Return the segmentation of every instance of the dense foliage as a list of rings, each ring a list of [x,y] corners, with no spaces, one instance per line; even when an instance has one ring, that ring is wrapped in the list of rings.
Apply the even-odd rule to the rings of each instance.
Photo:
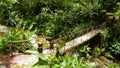
[[[40,0],[36,1],[30,0],[8,0],[10,1],[5,0],[1,0],[0,7],[1,5],[0,12],[0,19],[2,24],[5,24],[11,26],[17,26],[15,27],[20,28],[34,30],[37,28],[38,32],[41,32],[45,34],[46,35],[54,37],[58,37],[60,32],[62,36],[64,33],[65,35],[70,33],[74,33],[78,30],[81,30],[95,25],[98,24],[97,19],[105,15],[106,9],[102,8],[105,4],[107,8],[107,3],[112,2],[110,1],[102,2],[102,0],[94,0],[86,1],[88,0],[83,1],[79,0],[80,1],[68,0],[63,0],[65,1],[60,0],[56,1],[57,0]],[[73,37],[75,36],[73,35],[72,35]],[[113,3],[109,3],[111,4]],[[79,34],[78,32],[77,34]],[[71,32],[72,31],[74,32]]]

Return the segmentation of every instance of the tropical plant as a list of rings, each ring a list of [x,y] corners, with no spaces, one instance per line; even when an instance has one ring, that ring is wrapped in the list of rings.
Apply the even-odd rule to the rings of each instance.
[[[11,28],[9,32],[3,36],[0,37],[0,52],[3,52],[3,54],[10,53],[11,51],[14,52],[23,52],[27,49],[30,49],[32,47],[29,41],[29,37],[30,38],[32,34],[29,32],[28,34],[27,30],[25,33],[24,30],[20,30],[12,28]]]
[[[120,42],[115,41],[113,44],[113,46],[112,44],[110,48],[109,46],[110,52],[111,52],[115,54],[115,55],[119,55],[120,53]]]

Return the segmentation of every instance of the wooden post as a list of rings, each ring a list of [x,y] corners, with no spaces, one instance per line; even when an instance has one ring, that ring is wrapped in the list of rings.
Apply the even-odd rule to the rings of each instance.
[[[52,40],[53,40],[51,37],[47,37],[46,40],[50,42],[50,47],[48,48],[53,49],[53,44]]]
[[[42,49],[43,44],[41,43],[39,43],[38,46],[38,52],[41,53],[43,52],[43,47]]]

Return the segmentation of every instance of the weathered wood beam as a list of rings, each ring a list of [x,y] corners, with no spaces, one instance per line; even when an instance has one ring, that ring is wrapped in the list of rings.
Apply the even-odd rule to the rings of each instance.
[[[61,53],[65,52],[75,47],[80,45],[81,44],[82,44],[87,41],[94,37],[95,36],[102,32],[102,29],[95,29],[81,36],[74,39],[70,41],[65,43],[67,45],[61,49],[60,52]]]
[[[73,48],[80,45],[81,44],[89,40],[103,31],[102,29],[95,29],[85,34],[70,41],[65,43],[65,47],[61,48],[60,51],[61,54],[67,51],[68,51]],[[55,48],[53,49],[47,49],[43,50],[43,53],[49,56],[50,56],[58,50]],[[59,46],[60,45],[54,44],[55,45]]]
[[[18,43],[25,42],[29,42],[31,40],[19,40],[17,41],[10,41],[7,43]]]

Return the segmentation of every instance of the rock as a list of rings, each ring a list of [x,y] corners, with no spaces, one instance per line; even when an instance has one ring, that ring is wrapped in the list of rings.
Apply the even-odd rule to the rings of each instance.
[[[6,66],[0,66],[0,68],[6,68]]]
[[[9,30],[10,29],[6,26],[0,25],[0,32],[2,32],[7,33]]]
[[[13,68],[17,65],[18,66],[20,67],[25,66],[32,64],[34,64],[38,62],[38,57],[34,55],[29,55],[21,54],[19,55],[18,55],[14,57],[13,58],[11,61],[10,67]]]

